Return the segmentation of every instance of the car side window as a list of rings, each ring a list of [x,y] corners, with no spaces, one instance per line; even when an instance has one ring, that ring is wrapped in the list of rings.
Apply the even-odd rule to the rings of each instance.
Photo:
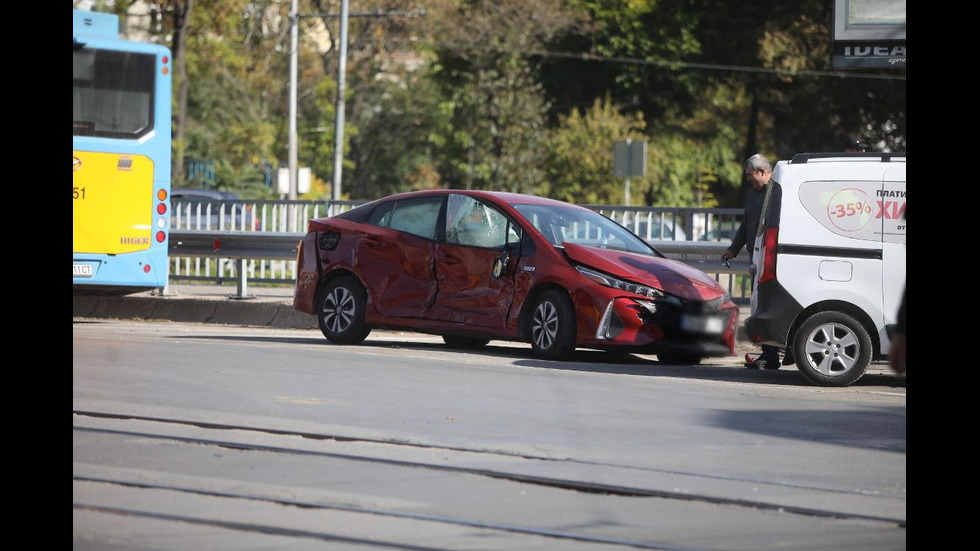
[[[424,197],[421,198],[395,201],[392,207],[387,212],[379,213],[378,225],[386,225],[392,229],[403,231],[429,239],[434,239],[436,235],[437,222],[443,201],[441,197]],[[374,223],[374,213],[372,213],[372,223]]]
[[[388,227],[390,221],[392,209],[394,205],[394,202],[388,202],[380,205],[372,211],[367,221],[368,224],[384,227]]]
[[[446,239],[447,243],[490,248],[502,248],[506,243],[518,241],[517,230],[508,220],[505,215],[488,205],[472,197],[452,193],[449,197],[446,222]]]

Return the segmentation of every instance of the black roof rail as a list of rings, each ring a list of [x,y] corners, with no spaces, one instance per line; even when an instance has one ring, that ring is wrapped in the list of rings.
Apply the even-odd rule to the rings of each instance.
[[[906,157],[905,153],[866,152],[838,152],[836,153],[801,153],[795,154],[790,162],[792,164],[801,164],[806,163],[812,159],[835,158],[839,158],[843,157],[848,158],[877,158],[882,162],[890,162],[893,157]]]

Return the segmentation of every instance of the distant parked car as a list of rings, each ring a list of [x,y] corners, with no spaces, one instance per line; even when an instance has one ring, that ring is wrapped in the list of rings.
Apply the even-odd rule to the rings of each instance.
[[[631,222],[625,225],[625,227],[636,234],[643,239],[650,240],[683,241],[687,241],[687,235],[683,227],[676,225],[673,220],[653,220],[651,224],[645,219],[639,219],[635,223]]]
[[[714,228],[705,233],[704,241],[712,241],[731,242],[734,238],[738,230],[738,226],[733,227],[727,225],[721,228]]]
[[[254,215],[251,209],[233,192],[203,189],[178,189],[171,189],[171,229],[225,230],[259,230],[258,220]]]
[[[710,276],[680,261],[669,259],[619,224],[588,208],[534,196],[486,191],[430,190],[389,196],[332,217],[311,220],[299,249],[294,308],[316,315],[322,334],[333,343],[354,344],[363,341],[373,328],[395,328],[441,335],[450,346],[481,347],[493,339],[528,342],[539,359],[568,359],[577,347],[656,354],[662,363],[699,364],[703,358],[733,355],[738,309],[722,286]]]

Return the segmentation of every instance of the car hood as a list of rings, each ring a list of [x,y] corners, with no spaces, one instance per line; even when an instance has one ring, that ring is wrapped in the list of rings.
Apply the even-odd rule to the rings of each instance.
[[[716,281],[705,273],[682,262],[670,259],[575,244],[566,242],[564,246],[566,255],[572,261],[630,281],[647,285],[660,289],[667,293],[684,299],[708,301],[715,299],[725,294],[724,288]]]

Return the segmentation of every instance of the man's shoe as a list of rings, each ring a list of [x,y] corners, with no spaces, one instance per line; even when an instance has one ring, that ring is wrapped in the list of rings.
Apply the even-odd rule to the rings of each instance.
[[[780,369],[781,363],[778,357],[766,357],[763,355],[754,355],[748,352],[745,356],[745,361],[744,365],[749,369],[761,369],[773,370]]]
[[[781,363],[778,357],[776,358],[769,358],[765,359],[761,358],[757,361],[762,365],[763,369],[770,370],[777,370],[781,368]]]

